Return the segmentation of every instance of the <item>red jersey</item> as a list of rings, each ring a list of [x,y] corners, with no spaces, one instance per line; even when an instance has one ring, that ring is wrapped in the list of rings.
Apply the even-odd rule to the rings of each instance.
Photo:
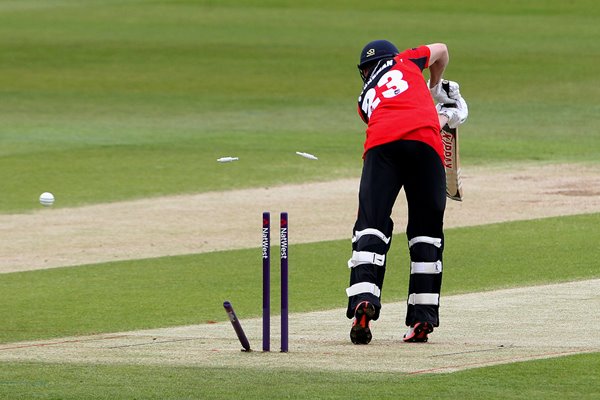
[[[358,110],[361,117],[367,124],[366,139],[364,146],[365,154],[370,148],[398,140],[417,140],[428,144],[436,150],[442,160],[444,160],[438,115],[432,98],[421,71],[429,66],[430,49],[425,45],[420,47],[403,51],[392,59],[385,61],[381,61],[364,86],[361,94],[358,99]]]

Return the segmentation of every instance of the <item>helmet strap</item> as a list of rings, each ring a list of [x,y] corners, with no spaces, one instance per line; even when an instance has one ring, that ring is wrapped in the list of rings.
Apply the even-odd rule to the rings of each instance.
[[[371,67],[366,69],[366,74],[363,72],[366,68],[362,68],[358,67],[361,78],[365,84],[366,84],[369,78],[372,74],[372,73],[378,69],[381,63],[384,59],[379,59],[381,60],[378,60],[376,64],[375,64]]]

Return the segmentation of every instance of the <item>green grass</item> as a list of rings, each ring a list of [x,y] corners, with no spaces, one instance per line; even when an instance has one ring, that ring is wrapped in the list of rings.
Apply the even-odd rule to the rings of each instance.
[[[61,207],[164,195],[359,176],[364,129],[355,111],[360,82],[355,66],[362,45],[375,38],[388,38],[401,47],[441,41],[448,43],[452,57],[446,76],[459,82],[470,109],[469,122],[462,127],[461,160],[467,165],[562,162],[599,163],[600,141],[594,116],[600,114],[600,79],[597,73],[600,3],[592,0],[462,1],[417,2],[340,0],[291,2],[280,0],[5,0],[0,2],[0,177],[2,184],[0,214],[35,210],[40,192],[53,191]],[[499,366],[440,375],[354,374],[307,371],[268,371],[235,369],[29,363],[0,363],[0,398],[73,398],[348,398],[366,390],[372,398],[403,398],[417,394],[434,398],[545,399],[594,398],[599,391],[599,353]],[[224,320],[221,301],[228,297],[243,317],[258,316],[259,261],[255,249],[0,275],[0,342]],[[599,214],[448,230],[446,237],[444,294],[598,277],[597,267]],[[349,240],[292,246],[291,307],[293,312],[344,306]],[[395,237],[383,301],[405,298],[407,253],[402,237]],[[320,156],[318,163],[302,159],[292,154],[300,149]],[[239,155],[240,162],[219,166],[217,157]],[[215,301],[206,313],[198,316],[198,301]],[[315,306],[314,292],[323,302]]]
[[[59,207],[120,200],[124,198],[146,197],[211,190],[228,190],[246,187],[256,187],[268,183],[272,185],[301,181],[307,175],[316,180],[344,177],[360,169],[360,156],[355,160],[353,169],[334,142],[337,137],[339,144],[345,141],[338,135],[320,139],[318,147],[307,143],[319,135],[307,134],[300,140],[294,139],[292,135],[280,134],[277,141],[271,141],[267,135],[253,135],[252,142],[237,140],[235,134],[204,135],[204,142],[189,140],[179,140],[173,143],[102,145],[73,150],[40,151],[32,153],[13,155],[0,158],[0,170],[5,171],[20,171],[16,176],[6,176],[11,186],[4,196],[4,211],[21,211],[39,206],[36,199],[44,190],[54,193]],[[296,156],[294,151],[307,151],[318,154],[322,161],[312,162]],[[216,159],[223,156],[238,156],[242,161],[229,164],[216,163]],[[228,150],[216,151],[209,146],[214,143],[218,146],[226,146]],[[268,148],[271,153],[267,162],[261,148]]]
[[[4,183],[0,213],[31,210],[43,190],[56,193],[58,207],[161,195],[358,176],[364,128],[354,109],[360,83],[354,66],[362,45],[374,37],[387,37],[403,47],[438,41],[447,42],[452,54],[447,76],[459,81],[472,113],[463,130],[460,158],[467,164],[518,162],[596,162],[600,157],[600,135],[595,135],[594,115],[599,113],[600,82],[594,67],[600,60],[598,45],[600,4],[593,1],[564,2],[547,0],[500,3],[491,1],[439,2],[434,7],[383,1],[376,8],[359,1],[302,2],[266,1],[89,1],[27,0],[3,2],[0,6],[0,120],[0,180]],[[228,155],[240,156],[239,166],[216,165],[216,158]],[[319,155],[320,161],[314,164],[293,155],[298,149]],[[455,28],[445,28],[451,19]]]
[[[368,390],[369,398],[384,399],[411,398],[416,394],[434,399],[519,399],[534,400],[595,399],[600,387],[600,379],[597,372],[600,367],[600,353],[496,366],[447,374],[420,376],[410,376],[393,373],[353,373],[321,371],[305,371],[238,369],[142,366],[64,365],[37,363],[0,363],[0,399],[115,399],[119,398],[136,399],[293,399],[346,399]]]
[[[260,316],[261,281],[261,261],[259,248],[234,251],[130,261],[6,274],[0,274],[0,291],[4,297],[0,315],[3,327],[0,331],[0,342],[158,327],[202,323],[225,319],[221,303],[227,299],[235,304],[237,313],[245,317]],[[545,219],[448,230],[446,236],[444,294],[451,294],[599,277],[595,261],[600,258],[600,249],[588,244],[599,240],[600,213],[570,217]],[[349,239],[290,246],[290,308],[292,312],[299,312],[345,306],[346,298],[343,291],[347,284],[348,272],[344,262],[349,257],[350,247]],[[383,300],[387,302],[403,300],[406,296],[408,255],[402,234],[395,238],[390,255]],[[314,293],[319,293],[319,302],[314,301]],[[274,286],[279,277],[274,276]],[[207,304],[200,309],[197,304]]]

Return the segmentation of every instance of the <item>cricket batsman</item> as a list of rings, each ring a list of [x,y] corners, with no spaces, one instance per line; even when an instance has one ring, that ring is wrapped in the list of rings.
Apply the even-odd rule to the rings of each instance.
[[[356,344],[368,344],[372,338],[369,321],[378,319],[381,307],[381,295],[386,267],[386,256],[390,248],[393,230],[392,209],[400,190],[404,188],[408,206],[408,223],[406,231],[410,256],[410,274],[405,324],[409,328],[403,338],[404,342],[427,342],[429,333],[440,324],[438,312],[442,279],[442,255],[444,247],[443,220],[446,203],[446,180],[443,149],[440,130],[447,123],[452,129],[463,123],[468,115],[467,104],[461,96],[458,84],[450,81],[448,90],[442,90],[442,77],[449,60],[447,46],[441,42],[400,51],[388,40],[376,40],[367,44],[361,52],[358,68],[364,84],[358,100],[358,113],[367,125],[358,203],[358,215],[353,229],[351,257],[348,262],[350,273],[350,285],[346,290],[348,298],[347,318],[353,318],[350,334],[351,341]],[[422,71],[429,68],[429,82],[425,79]]]

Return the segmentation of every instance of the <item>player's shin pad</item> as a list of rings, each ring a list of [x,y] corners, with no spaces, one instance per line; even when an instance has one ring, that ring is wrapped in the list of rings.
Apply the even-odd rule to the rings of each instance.
[[[446,125],[445,125],[441,132],[444,149],[444,157],[446,176],[446,189],[447,197],[454,200],[462,201],[463,197],[463,193],[459,155],[459,146],[457,128],[453,129]]]

